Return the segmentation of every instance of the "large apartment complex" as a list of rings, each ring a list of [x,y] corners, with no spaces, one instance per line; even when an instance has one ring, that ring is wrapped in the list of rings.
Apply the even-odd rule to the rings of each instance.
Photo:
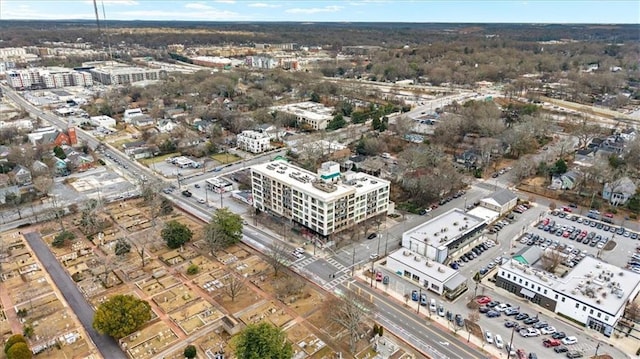
[[[94,81],[98,82],[105,85],[110,85],[127,84],[145,81],[152,81],[164,79],[166,78],[166,71],[160,69],[144,68],[125,66],[105,66],[92,69],[90,71]]]
[[[386,213],[389,206],[390,182],[363,173],[349,172],[341,173],[339,164],[335,162],[324,162],[316,174],[280,160],[276,160],[265,164],[256,165],[251,168],[253,205],[256,209],[269,212],[291,220],[325,237],[355,225],[377,215]]]
[[[71,69],[54,67],[48,68],[33,68],[21,70],[12,70],[6,72],[7,82],[13,88],[19,90],[37,88],[58,88],[70,86],[93,86],[93,81],[91,76],[88,72],[76,71]]]

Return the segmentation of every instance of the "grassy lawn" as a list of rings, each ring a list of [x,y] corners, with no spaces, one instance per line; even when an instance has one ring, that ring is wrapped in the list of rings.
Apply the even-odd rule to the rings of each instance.
[[[121,148],[122,150],[122,145],[126,144],[127,143],[135,142],[136,140],[125,138],[123,139],[118,140],[111,142],[109,142],[112,146],[120,150]]]
[[[170,157],[174,157],[181,156],[181,153],[175,152],[177,153],[171,153],[160,156],[158,156],[151,158],[145,158],[140,160],[140,162],[147,166],[151,165],[152,163],[156,163],[161,162],[165,160]]]
[[[233,154],[225,153],[220,153],[218,154],[213,155],[210,157],[221,164],[226,164],[236,162],[242,159],[240,157]]]

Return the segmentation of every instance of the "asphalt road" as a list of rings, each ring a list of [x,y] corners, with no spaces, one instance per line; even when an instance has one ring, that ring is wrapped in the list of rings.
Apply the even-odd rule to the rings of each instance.
[[[103,358],[118,359],[126,359],[127,357],[114,339],[108,336],[100,334],[92,328],[94,312],[92,308],[72,280],[67,274],[58,261],[53,255],[38,233],[32,232],[23,234],[27,241],[35,253],[41,263],[54,281],[67,302],[80,321]]]

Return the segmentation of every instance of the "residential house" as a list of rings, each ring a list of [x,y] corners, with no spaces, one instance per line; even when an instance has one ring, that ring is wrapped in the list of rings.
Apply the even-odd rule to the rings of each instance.
[[[6,196],[11,193],[14,194],[19,197],[21,193],[19,187],[14,185],[12,186],[0,187],[0,203],[6,204]]]
[[[25,185],[31,183],[32,179],[32,175],[30,170],[25,167],[20,165],[16,165],[13,170],[9,172],[10,177],[12,178],[14,183],[18,185]]]
[[[78,171],[84,171],[92,167],[94,163],[94,159],[89,155],[80,152],[74,151],[68,154],[66,159],[68,166]]]
[[[624,148],[625,141],[621,136],[615,135],[616,136],[611,136],[606,139],[600,144],[599,149],[600,154],[604,156],[608,157],[612,155],[620,155]]]
[[[49,166],[43,162],[38,160],[34,161],[34,162],[31,167],[32,175],[36,176],[43,175],[49,173]]]
[[[201,133],[207,133],[213,124],[213,122],[211,121],[201,119],[197,119],[192,123],[192,127],[196,130]]]
[[[52,158],[53,164],[54,170],[55,168],[55,173],[60,176],[65,176],[69,174],[69,171],[67,161],[61,159],[57,157],[53,156]]]
[[[580,173],[574,170],[572,170],[560,175],[554,175],[552,178],[552,182],[549,188],[552,189],[570,190],[574,188],[578,182],[580,178]]]
[[[473,149],[470,149],[454,155],[455,162],[465,166],[467,169],[476,168],[482,167],[482,159],[478,151]]]
[[[175,120],[182,118],[187,116],[187,114],[183,108],[175,108],[173,109],[165,109],[165,118],[169,118]]]
[[[576,150],[573,163],[579,166],[585,167],[589,167],[593,166],[595,158],[596,149],[592,148],[588,148],[584,149]]]
[[[618,206],[625,205],[629,198],[633,197],[637,191],[637,187],[632,180],[628,177],[623,177],[611,183],[605,183],[602,193],[603,199],[607,200],[611,205]]]
[[[140,108],[136,108],[134,109],[129,109],[125,110],[123,118],[124,122],[128,124],[129,123],[131,123],[132,119],[135,117],[143,114],[142,110]]]
[[[72,145],[69,136],[65,133],[57,130],[53,132],[44,133],[38,142],[39,143],[46,146],[53,147],[67,145]]]
[[[150,116],[146,115],[142,114],[144,115],[139,115],[131,117],[130,123],[137,128],[145,128],[150,127],[155,125],[155,120]]]
[[[179,126],[178,124],[171,120],[164,119],[157,122],[156,126],[157,130],[161,133],[170,133]]]

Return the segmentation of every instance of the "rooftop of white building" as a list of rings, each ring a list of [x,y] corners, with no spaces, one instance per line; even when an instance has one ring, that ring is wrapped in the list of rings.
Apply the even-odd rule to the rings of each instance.
[[[522,264],[515,260],[506,263],[502,267],[524,278],[543,284],[561,294],[574,299],[606,313],[615,314],[626,304],[628,298],[635,290],[640,283],[640,274],[601,261],[595,258],[587,256],[582,260],[563,277],[558,277],[538,268]]]
[[[445,246],[457,239],[465,235],[485,222],[483,218],[477,217],[458,208],[454,208],[446,212],[419,225],[411,229],[404,233],[403,237],[420,242],[426,243],[433,247]]]
[[[415,252],[405,248],[402,248],[388,255],[389,257],[397,261],[414,270],[424,274],[441,283],[444,283],[450,280],[459,273],[448,266],[429,259]]]
[[[106,73],[113,75],[123,74],[153,72],[159,70],[153,69],[137,67],[129,66],[104,66],[97,68],[93,69],[90,71]]]
[[[281,111],[294,114],[311,120],[323,120],[332,118],[333,109],[325,106],[322,104],[309,101],[304,101],[306,102],[302,102],[284,105],[272,107],[271,110]]]
[[[281,182],[289,184],[293,188],[311,195],[323,201],[328,202],[352,193],[358,194],[389,186],[390,182],[378,178],[364,173],[348,171],[341,174],[341,179],[334,183],[327,183],[321,180],[319,175],[281,160],[275,160],[267,163],[251,166],[252,170],[269,176]]]

